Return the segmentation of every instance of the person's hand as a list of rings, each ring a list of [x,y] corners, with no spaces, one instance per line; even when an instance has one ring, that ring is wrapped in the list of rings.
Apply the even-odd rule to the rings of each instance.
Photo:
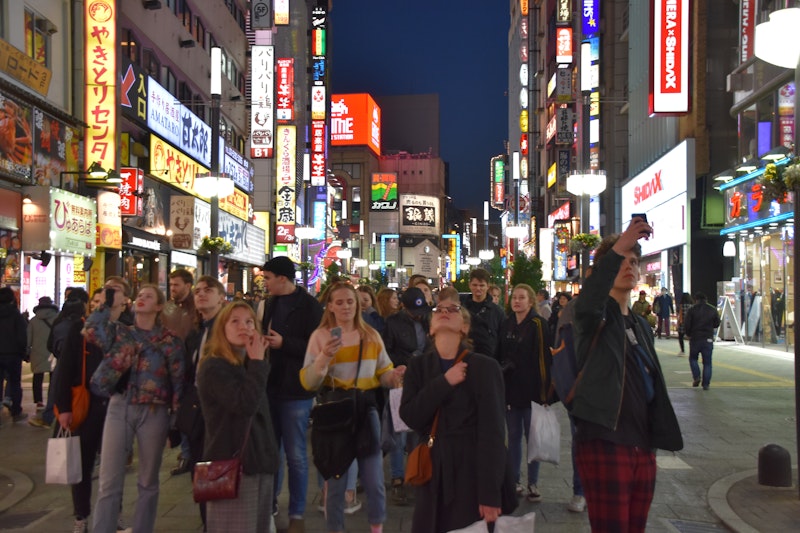
[[[395,368],[392,373],[391,382],[391,388],[397,388],[402,386],[403,382],[404,375],[407,367],[404,364]]]
[[[62,412],[64,413],[59,413],[58,418],[58,422],[62,429],[67,430],[70,428],[73,419],[72,412]]]
[[[246,346],[246,351],[248,358],[255,360],[264,360],[266,355],[266,351],[269,346],[267,336],[261,335],[254,329],[250,339]]]
[[[272,329],[270,329],[266,337],[269,347],[273,349],[281,349],[283,345],[283,337],[279,333]]]
[[[479,505],[479,509],[480,517],[484,519],[487,523],[491,522],[495,522],[501,514],[501,508],[497,507],[492,507],[483,505]]]
[[[450,385],[453,386],[458,385],[466,379],[467,369],[467,363],[462,361],[453,365],[445,374],[445,378]]]
[[[616,253],[621,254],[634,248],[638,241],[643,238],[649,238],[653,230],[649,224],[640,218],[637,217],[632,219],[626,230],[621,234],[612,248]]]

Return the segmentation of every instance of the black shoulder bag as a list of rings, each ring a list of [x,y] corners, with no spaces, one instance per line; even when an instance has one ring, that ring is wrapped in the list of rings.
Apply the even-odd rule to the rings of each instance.
[[[314,464],[324,479],[338,478],[345,474],[357,455],[359,428],[366,412],[363,392],[356,387],[362,359],[363,339],[359,345],[358,365],[352,389],[329,387],[323,387],[318,394],[310,415],[311,421],[311,441]]]

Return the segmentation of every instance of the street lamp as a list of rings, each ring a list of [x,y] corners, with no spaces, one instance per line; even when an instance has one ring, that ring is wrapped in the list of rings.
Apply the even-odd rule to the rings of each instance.
[[[585,202],[585,198],[599,195],[607,188],[607,176],[605,170],[586,170],[584,171],[574,171],[567,177],[566,184],[566,188],[569,193],[577,196],[579,201],[580,233],[588,233],[589,229],[588,203]],[[588,261],[588,250],[584,250],[581,254],[581,270],[585,273]]]
[[[218,176],[220,171],[219,150],[221,83],[221,73],[222,69],[221,48],[212,46],[210,53],[210,80],[211,110],[210,114],[211,126],[211,176]],[[219,195],[210,196],[210,228],[211,238],[219,237]],[[219,279],[219,254],[217,250],[212,250],[209,257],[209,272],[215,279]]]
[[[484,219],[484,227],[485,231],[484,240],[484,248],[480,250],[478,255],[481,260],[485,261],[489,261],[494,258],[494,251],[490,249],[488,244],[489,240],[489,201],[484,201],[483,215]]]
[[[794,151],[797,156],[800,145],[800,99],[796,93],[800,85],[800,42],[797,38],[797,29],[800,25],[800,8],[786,8],[769,14],[769,21],[756,26],[754,52],[757,58],[784,68],[794,68],[795,85],[794,100]],[[800,352],[797,341],[800,330],[797,319],[794,320],[794,360],[795,382],[796,436],[797,453],[800,457],[800,380]],[[798,245],[798,237],[793,221],[793,255],[794,313],[795,318],[800,316],[797,281],[800,276],[800,245]],[[798,202],[797,191],[795,191],[793,211],[796,220]]]
[[[96,161],[91,164],[87,170],[83,171],[62,171],[59,175],[59,188],[64,190],[64,177],[68,175],[88,175],[95,184],[104,185],[108,184],[111,185],[121,183],[122,180],[117,172],[114,169],[107,171]]]

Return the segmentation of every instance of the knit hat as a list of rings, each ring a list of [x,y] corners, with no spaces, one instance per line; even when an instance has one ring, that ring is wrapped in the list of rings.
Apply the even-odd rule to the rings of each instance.
[[[6,286],[1,288],[0,289],[0,304],[6,304],[11,303],[17,301],[13,290],[10,287]]]
[[[295,277],[295,265],[287,256],[277,256],[266,262],[262,268],[262,270],[271,272],[277,276],[284,276],[291,281],[294,281]]]
[[[417,316],[422,316],[426,314],[430,311],[430,307],[427,303],[423,292],[418,287],[412,287],[405,290],[402,295],[401,300],[404,308],[411,314]]]

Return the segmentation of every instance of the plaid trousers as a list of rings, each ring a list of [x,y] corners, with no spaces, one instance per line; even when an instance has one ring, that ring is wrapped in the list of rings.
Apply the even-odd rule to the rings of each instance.
[[[207,533],[255,533],[268,532],[270,527],[272,504],[273,474],[256,474],[252,475],[242,475],[237,499],[211,501],[207,502]]]
[[[654,495],[656,472],[655,453],[649,449],[618,444],[602,440],[577,441],[576,460],[585,495],[592,532],[632,533],[645,531],[650,506]]]

